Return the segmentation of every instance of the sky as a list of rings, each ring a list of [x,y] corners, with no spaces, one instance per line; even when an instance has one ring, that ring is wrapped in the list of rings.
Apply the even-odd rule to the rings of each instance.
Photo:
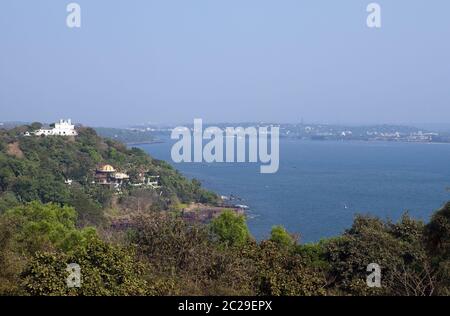
[[[313,122],[340,124],[367,124],[396,123],[405,124],[450,123],[450,0],[380,0],[382,25],[379,29],[366,27],[367,6],[372,0],[108,0],[78,0],[81,10],[81,28],[68,28],[66,6],[72,1],[54,0],[1,0],[0,5],[0,121],[31,121],[52,122],[61,118],[71,118],[75,122],[98,126],[120,126],[149,123],[192,123],[194,118],[202,118],[206,123],[225,122]]]

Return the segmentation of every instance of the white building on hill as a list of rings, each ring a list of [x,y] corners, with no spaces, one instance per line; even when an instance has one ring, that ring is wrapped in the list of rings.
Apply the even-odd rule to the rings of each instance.
[[[77,136],[78,134],[75,129],[75,126],[71,123],[71,119],[65,120],[61,119],[59,122],[55,123],[53,128],[49,129],[41,129],[37,130],[32,134],[39,136],[43,135],[48,136]]]

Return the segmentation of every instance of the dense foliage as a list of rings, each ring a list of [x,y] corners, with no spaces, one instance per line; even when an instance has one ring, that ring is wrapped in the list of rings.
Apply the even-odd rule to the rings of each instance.
[[[224,244],[228,246],[238,246],[242,245],[247,242],[250,237],[250,233],[246,224],[245,217],[242,215],[236,215],[232,210],[226,210],[221,213],[219,217],[213,220],[211,224],[211,230],[216,237],[218,238],[219,242]]]
[[[147,197],[145,207],[159,210],[168,208],[172,204],[193,202],[214,203],[217,199],[216,195],[202,189],[199,182],[195,180],[189,181],[165,162],[153,159],[139,149],[135,148],[128,149],[125,145],[117,142],[99,137],[93,129],[87,128],[79,128],[77,137],[26,137],[22,134],[28,130],[32,130],[38,127],[37,122],[31,126],[23,126],[8,130],[0,130],[0,213],[13,206],[37,200],[45,203],[49,202],[72,205],[80,215],[80,219],[83,223],[100,224],[104,218],[104,212],[115,207],[120,209],[122,205],[127,205],[127,201],[132,200],[137,188],[130,186],[124,187],[119,198],[108,188],[92,184],[96,168],[104,162],[113,165],[116,169],[127,172],[131,177],[131,182],[136,181],[138,173],[144,173],[155,176],[159,176],[161,187],[161,192],[147,188]],[[69,179],[74,182],[69,186],[64,182]]]
[[[90,128],[79,129],[80,136],[75,138],[43,137],[23,137],[21,133],[38,125],[0,131],[0,295],[450,295],[450,202],[434,214],[429,223],[413,220],[406,214],[396,223],[367,216],[357,216],[352,226],[340,236],[311,244],[301,244],[296,236],[289,233],[281,226],[274,226],[267,241],[255,242],[246,225],[245,217],[229,210],[223,212],[208,224],[190,223],[181,218],[175,205],[192,202],[215,203],[217,196],[202,189],[199,182],[186,179],[164,162],[154,160],[138,149],[129,149],[118,143],[100,138]],[[93,173],[98,163],[108,162],[132,175],[145,170],[160,175],[163,189],[160,193],[150,188],[125,187],[121,192],[92,184]],[[381,266],[381,288],[372,288],[366,285],[367,267],[371,262]],[[77,263],[81,269],[81,287],[67,287],[68,265]],[[68,178],[75,180],[71,186],[63,182]]]

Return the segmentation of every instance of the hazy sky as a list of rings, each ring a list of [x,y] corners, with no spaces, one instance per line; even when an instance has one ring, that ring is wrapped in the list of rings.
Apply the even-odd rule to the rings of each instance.
[[[48,122],[68,117],[85,124],[109,126],[142,123],[190,122],[197,117],[207,122],[230,121],[263,121],[296,122],[303,117],[306,122],[355,123],[401,123],[450,122],[450,0],[379,0],[382,10],[382,29],[368,29],[366,7],[372,0],[309,0],[80,0],[82,24],[80,30],[66,27],[66,5],[72,1],[41,0],[37,1],[1,0],[0,5],[0,120],[43,121]]]

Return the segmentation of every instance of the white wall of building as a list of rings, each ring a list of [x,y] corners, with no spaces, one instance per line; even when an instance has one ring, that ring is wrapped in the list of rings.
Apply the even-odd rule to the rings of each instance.
[[[39,136],[43,135],[48,136],[77,136],[78,134],[75,129],[75,126],[72,124],[70,119],[66,120],[61,119],[59,122],[55,123],[55,127],[51,129],[40,129],[34,132],[35,135]]]

